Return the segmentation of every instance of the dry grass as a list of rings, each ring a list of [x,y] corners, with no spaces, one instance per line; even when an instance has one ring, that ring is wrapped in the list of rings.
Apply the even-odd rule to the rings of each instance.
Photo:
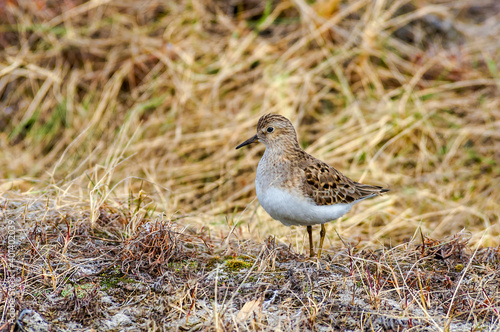
[[[54,325],[67,328],[72,321],[87,326],[97,317],[102,330],[105,319],[125,308],[154,308],[149,322],[139,311],[125,313],[142,329],[172,328],[230,330],[237,326],[242,329],[313,329],[329,325],[345,329],[409,328],[417,326],[444,330],[459,323],[471,328],[498,326],[498,250],[500,230],[500,81],[500,6],[494,1],[299,1],[162,1],[102,0],[88,1],[10,0],[0,3],[0,196],[2,227],[15,222],[17,263],[12,271],[23,278],[24,293],[17,297],[17,310],[35,306]],[[253,182],[255,170],[263,145],[236,151],[233,147],[253,134],[258,117],[271,111],[291,118],[307,151],[345,172],[352,179],[390,187],[391,194],[359,205],[340,222],[327,225],[326,260],[318,265],[300,261],[306,248],[303,228],[289,229],[272,220],[256,203]],[[8,236],[2,231],[2,249],[7,254]],[[331,312],[350,313],[351,320],[345,321]],[[54,309],[68,314],[58,322]],[[229,265],[246,272],[223,272]],[[143,299],[152,306],[133,306]],[[160,289],[149,294],[151,283]],[[4,289],[2,301],[10,297]]]

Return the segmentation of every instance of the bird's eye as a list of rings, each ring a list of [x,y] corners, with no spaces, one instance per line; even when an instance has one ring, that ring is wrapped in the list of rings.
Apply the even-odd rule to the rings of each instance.
[[[274,130],[274,128],[272,127],[267,127],[267,131],[268,133],[272,133]]]

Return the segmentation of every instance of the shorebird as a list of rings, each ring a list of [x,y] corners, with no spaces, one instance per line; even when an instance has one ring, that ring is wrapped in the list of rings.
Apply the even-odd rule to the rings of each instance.
[[[311,258],[315,256],[312,236],[312,225],[321,224],[318,258],[320,259],[326,231],[324,224],[337,219],[341,217],[351,209],[353,205],[365,199],[381,195],[389,190],[381,187],[359,183],[350,179],[333,167],[307,153],[300,147],[295,129],[290,121],[282,115],[268,114],[261,117],[258,122],[256,134],[236,147],[237,149],[255,142],[261,142],[267,147],[258,165],[255,182],[257,198],[264,209],[271,217],[287,226],[296,225],[306,226],[309,237],[310,253]]]

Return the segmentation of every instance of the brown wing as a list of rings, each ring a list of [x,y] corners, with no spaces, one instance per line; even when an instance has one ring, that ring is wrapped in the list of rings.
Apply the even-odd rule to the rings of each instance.
[[[310,156],[309,160],[298,166],[305,172],[305,179],[303,183],[303,191],[305,195],[313,199],[317,205],[330,205],[340,203],[351,203],[356,200],[382,194],[388,190],[381,187],[362,184],[354,181],[345,176],[334,168],[325,163]]]

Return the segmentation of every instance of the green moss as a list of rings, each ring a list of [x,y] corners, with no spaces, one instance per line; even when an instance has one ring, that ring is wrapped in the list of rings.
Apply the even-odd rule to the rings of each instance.
[[[216,255],[206,262],[205,267],[207,270],[211,270],[218,264],[222,263],[222,261],[221,257]]]
[[[238,271],[242,269],[247,269],[251,268],[253,264],[251,262],[247,262],[239,258],[233,258],[226,260],[225,264],[226,264],[227,269],[231,271]]]
[[[105,290],[117,288],[116,287],[119,281],[119,278],[111,276],[112,277],[101,279],[101,285]]]
[[[102,273],[101,275],[102,279],[100,281],[101,286],[105,290],[112,289],[116,288],[118,283],[120,282],[131,283],[135,283],[137,282],[133,279],[129,278],[121,272],[119,268],[115,268],[112,272],[108,273]]]
[[[90,290],[95,286],[94,283],[92,283],[88,282],[81,285],[66,285],[66,286],[61,292],[61,296],[66,297],[69,295],[73,295],[75,292],[78,298],[83,298],[87,293]]]
[[[181,272],[181,270],[186,268],[190,270],[194,271],[198,270],[199,266],[199,263],[196,261],[189,261],[185,260],[187,261],[175,262],[169,262],[168,264],[168,268],[170,269],[174,269],[176,273],[177,272]]]

